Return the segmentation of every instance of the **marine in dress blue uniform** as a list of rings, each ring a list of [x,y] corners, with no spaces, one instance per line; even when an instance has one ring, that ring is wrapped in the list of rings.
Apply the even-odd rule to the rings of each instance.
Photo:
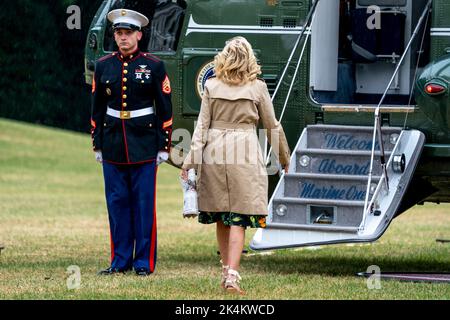
[[[171,85],[163,62],[153,55],[139,51],[137,44],[132,52],[126,52],[121,49],[121,40],[115,37],[120,50],[97,60],[92,89],[92,116],[91,120],[93,147],[98,162],[102,161],[111,237],[111,266],[98,274],[111,274],[128,271],[134,268],[138,275],[149,275],[155,271],[157,252],[157,234],[155,204],[157,166],[168,159],[171,144],[172,122]],[[109,12],[108,19],[112,22],[115,32],[139,33],[142,27],[148,24],[148,19],[140,13],[131,10],[120,9]]]

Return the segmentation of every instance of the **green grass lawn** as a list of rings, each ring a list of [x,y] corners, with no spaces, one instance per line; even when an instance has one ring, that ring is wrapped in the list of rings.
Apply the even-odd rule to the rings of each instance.
[[[108,266],[110,254],[108,221],[104,197],[101,167],[94,161],[90,136],[0,119],[0,243],[6,246],[0,257],[0,299],[239,299],[224,294],[219,287],[220,265],[216,247],[214,227],[201,225],[193,220],[182,220],[182,194],[178,179],[178,170],[165,164],[160,167],[158,174],[157,208],[158,230],[158,260],[156,273],[144,279],[131,274],[109,277],[98,277],[95,272]],[[450,238],[450,204],[417,206],[394,221],[384,236],[376,243],[365,245],[341,245],[320,247],[316,249],[292,249],[261,253],[250,251],[242,260],[243,287],[249,293],[240,299],[450,299],[450,284],[411,283],[394,281],[383,281],[381,290],[368,290],[365,279],[354,276],[358,272],[365,271],[370,265],[379,265],[382,271],[423,271],[450,272],[450,244],[436,243],[437,238]],[[68,290],[66,269],[73,264],[81,268],[81,288],[74,290]],[[249,231],[247,237],[249,241],[255,231]]]

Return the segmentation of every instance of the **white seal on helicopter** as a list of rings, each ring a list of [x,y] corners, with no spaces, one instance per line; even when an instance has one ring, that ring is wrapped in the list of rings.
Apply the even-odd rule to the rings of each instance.
[[[202,98],[206,81],[207,80],[215,74],[214,71],[214,61],[209,61],[201,67],[197,75],[196,80],[196,90],[199,97]]]

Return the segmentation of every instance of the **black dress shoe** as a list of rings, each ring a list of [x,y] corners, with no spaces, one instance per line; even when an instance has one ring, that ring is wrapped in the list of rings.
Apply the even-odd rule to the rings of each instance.
[[[116,268],[113,268],[111,267],[104,270],[99,271],[97,274],[98,275],[111,275],[121,273],[121,274],[125,274],[128,270]]]
[[[135,269],[136,274],[139,276],[148,276],[152,273],[147,269],[143,268],[137,268],[139,269]]]

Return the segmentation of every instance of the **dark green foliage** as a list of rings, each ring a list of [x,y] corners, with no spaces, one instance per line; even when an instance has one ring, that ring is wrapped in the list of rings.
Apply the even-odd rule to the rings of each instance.
[[[15,1],[0,1],[0,30],[3,38],[0,44],[0,56],[2,75],[0,79],[0,117],[9,118],[85,132],[89,131],[90,103],[90,87],[84,83],[84,48],[87,34],[91,20],[102,1],[98,0],[19,0]],[[66,13],[68,6],[77,4],[81,9],[81,17],[82,21],[81,30],[69,30],[65,24],[70,15]]]

